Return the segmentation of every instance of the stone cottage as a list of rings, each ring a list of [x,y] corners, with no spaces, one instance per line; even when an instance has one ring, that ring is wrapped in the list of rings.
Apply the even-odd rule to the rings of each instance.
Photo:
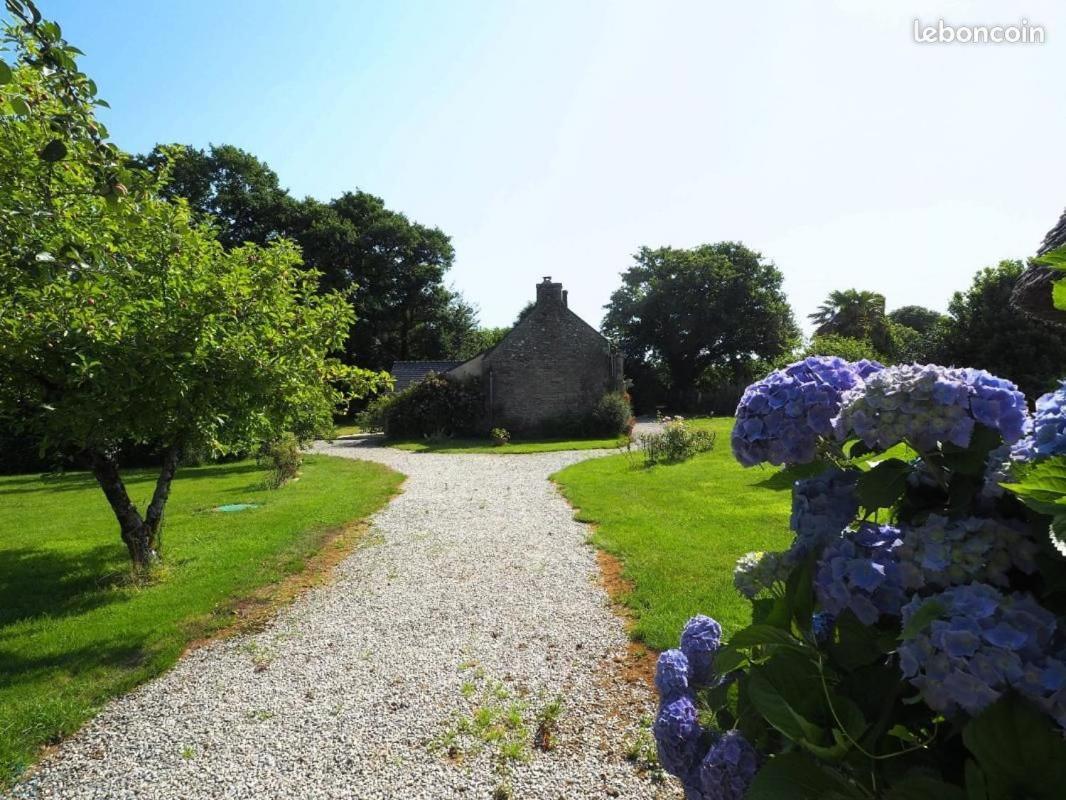
[[[622,355],[594,328],[568,308],[567,292],[549,276],[536,286],[536,302],[532,309],[499,343],[464,362],[395,362],[392,370],[399,390],[433,371],[458,380],[480,379],[484,399],[484,414],[480,428],[503,427],[512,432],[549,432],[555,423],[589,414],[604,394],[624,390]]]

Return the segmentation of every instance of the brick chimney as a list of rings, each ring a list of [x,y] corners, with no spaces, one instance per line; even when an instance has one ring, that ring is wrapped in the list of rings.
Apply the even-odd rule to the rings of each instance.
[[[536,284],[536,305],[554,303],[562,305],[566,305],[565,294],[560,283],[553,283],[550,276],[545,276],[540,284]]]

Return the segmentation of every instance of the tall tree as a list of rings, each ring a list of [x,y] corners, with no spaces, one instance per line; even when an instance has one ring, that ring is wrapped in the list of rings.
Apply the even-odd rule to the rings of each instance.
[[[955,293],[949,305],[950,321],[945,325],[937,358],[941,363],[981,368],[1016,382],[1031,400],[1054,387],[1066,374],[1066,329],[1020,313],[1010,305],[1010,300],[1025,267],[1022,261],[1002,261],[998,266],[984,269],[977,273],[968,291]]]
[[[892,322],[909,327],[921,334],[928,334],[947,319],[946,314],[918,305],[907,305],[894,310],[888,313],[888,319]]]
[[[700,375],[711,366],[741,374],[756,359],[774,360],[797,344],[799,332],[782,287],[783,276],[773,264],[765,262],[759,254],[736,242],[722,242],[689,249],[666,248],[643,248],[634,256],[635,264],[622,274],[622,286],[612,294],[603,323],[604,332],[618,342],[630,366],[630,372],[651,373],[666,371],[674,401],[684,403]]]
[[[890,336],[886,322],[884,295],[870,291],[849,289],[832,291],[827,299],[809,318],[816,326],[816,333],[820,335],[830,334],[860,340],[868,340],[880,351],[884,352],[890,349]]]
[[[184,452],[238,450],[289,431],[304,439],[329,429],[333,409],[349,394],[368,391],[384,379],[376,373],[344,367],[328,354],[341,346],[354,313],[342,294],[317,292],[317,274],[300,268],[298,249],[286,241],[224,249],[210,228],[196,224],[185,202],[171,203],[157,195],[158,183],[148,172],[125,168],[122,153],[97,139],[89,81],[76,67],[77,52],[62,40],[58,26],[40,21],[35,9],[5,34],[20,58],[14,70],[0,69],[0,108],[13,110],[0,127],[0,206],[6,218],[0,228],[0,423],[31,434],[47,452],[80,454],[87,460],[113,511],[133,563],[142,568],[156,558],[160,529],[172,481]],[[119,455],[130,444],[156,448],[162,463],[151,500],[143,510],[133,504],[122,479]],[[57,127],[55,119],[72,115],[86,124]],[[100,167],[113,154],[113,166]]]
[[[348,362],[387,369],[394,360],[433,359],[458,356],[453,344],[470,335],[477,325],[476,314],[460,295],[445,286],[444,280],[455,256],[449,237],[437,228],[422,225],[385,206],[383,199],[362,191],[346,193],[326,204],[313,199],[295,200],[280,186],[278,176],[261,159],[230,145],[213,146],[206,151],[179,145],[157,147],[140,162],[168,177],[167,196],[186,198],[197,212],[214,220],[227,248],[246,242],[264,244],[282,235],[291,238],[301,246],[305,263],[323,273],[322,288],[350,291],[360,317],[350,331],[345,350]]]

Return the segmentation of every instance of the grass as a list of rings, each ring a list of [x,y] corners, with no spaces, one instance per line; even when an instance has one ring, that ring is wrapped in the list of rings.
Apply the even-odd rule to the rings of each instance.
[[[89,474],[0,477],[0,706],[0,790],[35,759],[40,745],[53,743],[76,730],[102,703],[169,668],[191,642],[236,624],[252,602],[267,610],[297,590],[292,585],[306,567],[325,569],[360,537],[354,522],[380,508],[397,489],[403,477],[378,465],[322,456],[306,457],[300,479],[278,490],[264,489],[265,472],[250,462],[182,469],[174,485],[163,535],[164,565],[148,584],[131,581],[126,552],[103,494]],[[153,473],[131,471],[127,477],[131,496],[139,503],[150,495]],[[261,507],[238,513],[212,512],[214,506],[239,502],[259,503]]]
[[[743,469],[734,459],[729,447],[730,418],[695,420],[690,424],[716,432],[716,448],[682,463],[644,468],[638,453],[585,461],[562,470],[553,477],[577,512],[577,519],[597,525],[592,537],[595,544],[623,561],[623,578],[630,584],[622,599],[634,612],[633,636],[656,650],[676,647],[684,622],[698,612],[715,617],[729,634],[750,623],[750,605],[732,587],[732,570],[738,557],[749,551],[786,549],[792,538],[789,528],[791,474],[768,468]]]
[[[613,449],[624,447],[628,441],[628,437],[621,436],[608,438],[588,439],[545,439],[522,441],[514,441],[505,445],[495,446],[485,439],[454,438],[394,441],[388,442],[389,446],[413,452],[437,453],[444,452],[456,454],[473,453],[512,454],[525,454],[572,450]]]

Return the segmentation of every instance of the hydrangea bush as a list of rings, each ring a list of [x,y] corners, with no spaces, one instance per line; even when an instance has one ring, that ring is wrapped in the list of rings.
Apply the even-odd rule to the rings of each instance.
[[[1034,416],[1014,384],[983,371],[927,365],[883,366],[834,358],[808,358],[770,374],[743,393],[732,438],[733,452],[743,465],[810,466],[793,486],[792,545],[785,553],[747,553],[733,572],[736,589],[752,603],[753,624],[727,638],[712,618],[698,615],[685,626],[678,649],[662,653],[655,676],[661,706],[653,728],[662,766],[679,779],[688,800],[810,798],[980,800],[1062,797],[1066,781],[1066,558],[1059,551],[1066,536],[1066,385],[1038,400]]]

